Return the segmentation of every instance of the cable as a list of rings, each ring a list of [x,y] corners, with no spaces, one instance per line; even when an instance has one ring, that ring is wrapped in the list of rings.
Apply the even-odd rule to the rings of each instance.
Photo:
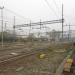
[[[55,5],[58,10],[58,13],[59,11],[60,13],[59,8],[55,0],[53,0],[53,1]]]
[[[16,15],[17,16],[22,17],[20,18],[31,20],[28,18],[26,18],[13,11],[5,7],[4,6],[5,10],[6,10]]]
[[[57,18],[58,16],[55,11],[56,10],[52,10],[54,9],[52,8],[47,0],[44,0],[45,2],[52,11],[53,11]]]
[[[54,3],[57,8],[59,9],[55,0],[53,0]]]

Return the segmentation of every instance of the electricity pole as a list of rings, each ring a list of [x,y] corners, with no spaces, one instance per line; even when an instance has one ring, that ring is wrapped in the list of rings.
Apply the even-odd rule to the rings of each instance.
[[[62,41],[63,39],[63,3],[62,5]]]
[[[7,23],[5,21],[5,33],[6,31],[6,27]]]
[[[69,41],[70,39],[70,23],[69,25]]]
[[[16,37],[15,32],[15,15],[14,17],[14,21],[13,30],[13,35],[14,37],[13,38],[15,43],[15,37],[16,39],[15,35]]]
[[[30,19],[30,24],[29,35],[30,37],[31,29],[31,21]]]
[[[3,11],[4,7],[0,7],[1,11],[1,20],[2,30],[1,34],[2,32],[2,49],[3,47]]]

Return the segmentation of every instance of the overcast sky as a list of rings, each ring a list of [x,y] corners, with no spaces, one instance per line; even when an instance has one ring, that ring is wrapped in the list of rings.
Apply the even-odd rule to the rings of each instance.
[[[2,7],[2,5],[7,8],[25,17],[25,18],[29,18],[27,19],[34,21],[39,21],[41,18],[42,21],[46,20],[50,20],[59,19],[61,18],[61,13],[62,15],[61,11],[62,9],[61,10],[62,6],[61,8],[63,2],[64,8],[64,19],[67,21],[65,23],[69,24],[69,23],[73,25],[75,25],[75,0],[47,0],[50,6],[48,8],[47,2],[46,4],[46,0],[0,0],[0,4]],[[75,28],[74,26],[73,28]]]

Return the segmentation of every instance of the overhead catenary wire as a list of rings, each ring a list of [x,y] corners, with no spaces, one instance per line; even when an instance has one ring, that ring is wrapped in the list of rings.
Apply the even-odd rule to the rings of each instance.
[[[57,20],[47,21],[45,21],[41,22],[42,25],[47,24],[60,23],[62,22],[62,19]],[[29,24],[27,24],[15,25],[16,28],[21,27],[26,27],[30,26],[30,22]],[[31,26],[35,26],[40,25],[40,22],[35,22],[37,23],[31,23]]]
[[[20,17],[21,18],[26,20],[26,19],[30,21],[30,19],[29,18],[25,18],[25,17],[9,9],[5,7],[5,10],[8,11],[16,16]]]
[[[53,0],[54,3],[57,9],[58,8],[59,9],[57,4],[55,0]]]
[[[58,13],[60,13],[59,7],[58,6],[55,0],[52,0],[54,3],[57,9],[58,9]]]
[[[49,3],[48,0],[44,0],[46,4],[47,4],[50,9],[51,11],[52,9],[52,12],[57,16],[55,17],[59,17],[55,11]]]

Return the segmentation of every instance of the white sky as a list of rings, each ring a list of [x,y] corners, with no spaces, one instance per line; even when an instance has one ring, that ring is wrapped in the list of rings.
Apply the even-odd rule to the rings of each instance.
[[[0,4],[1,6],[4,5],[4,7],[5,7],[23,16],[26,18],[28,18],[30,20],[31,19],[33,21],[39,21],[41,18],[42,21],[46,20],[50,20],[57,19],[61,18],[61,6],[63,2],[64,8],[64,19],[66,19],[66,23],[69,24],[70,24],[74,25],[75,23],[75,0],[56,0],[52,1],[54,0],[47,0],[49,3],[52,9],[56,12],[57,16],[54,14],[54,13],[48,6],[45,2],[45,0],[0,0]],[[56,1],[57,7],[55,6],[54,1],[55,1]],[[71,27],[74,28],[75,28],[75,27]],[[58,28],[60,28],[59,26]]]

